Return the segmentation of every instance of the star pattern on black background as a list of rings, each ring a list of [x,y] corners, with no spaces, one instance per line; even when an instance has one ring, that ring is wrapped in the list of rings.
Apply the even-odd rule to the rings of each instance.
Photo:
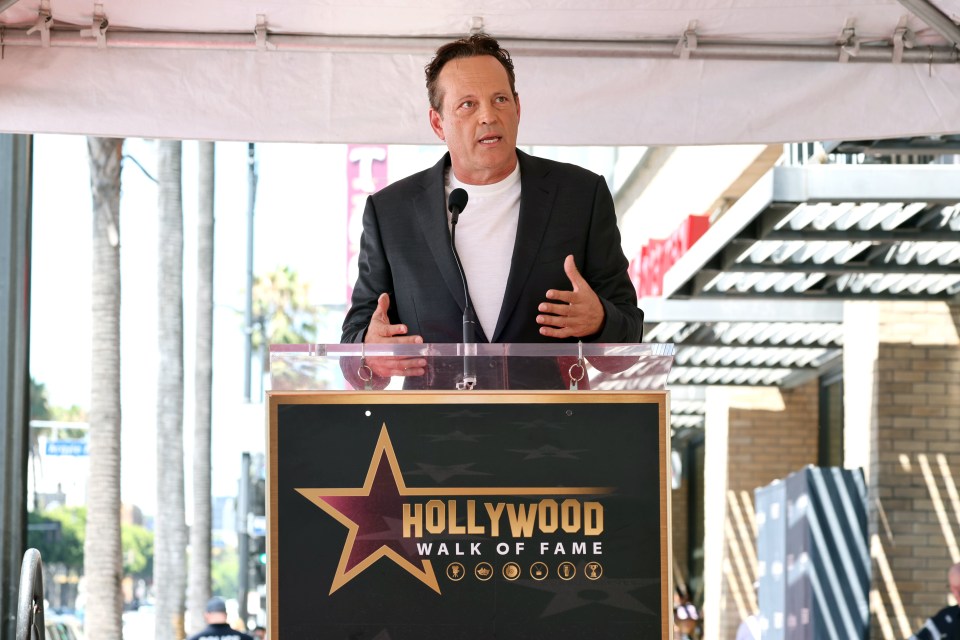
[[[475,471],[469,468],[474,466],[474,463],[468,463],[453,465],[436,465],[417,462],[418,471],[409,471],[405,474],[409,476],[424,475],[429,477],[436,483],[441,484],[452,477],[461,476],[487,476],[492,475],[491,473]]]
[[[523,580],[513,583],[519,586],[551,593],[553,596],[539,617],[544,618],[562,613],[574,609],[591,605],[599,605],[612,607],[649,615],[657,615],[630,593],[640,588],[659,584],[659,579],[621,579],[604,577],[603,581],[590,584],[576,581],[565,581],[558,578],[553,578],[541,581]],[[582,575],[585,561],[578,566],[578,573]]]
[[[509,452],[526,454],[523,460],[528,460],[546,458],[578,460],[580,456],[574,455],[588,451],[585,449],[573,449],[569,450],[561,449],[552,445],[545,445],[535,449],[508,449]]]
[[[424,434],[424,437],[430,438],[432,443],[447,442],[453,442],[476,443],[480,441],[480,438],[490,437],[490,434],[468,434],[459,430],[455,430],[446,434]]]

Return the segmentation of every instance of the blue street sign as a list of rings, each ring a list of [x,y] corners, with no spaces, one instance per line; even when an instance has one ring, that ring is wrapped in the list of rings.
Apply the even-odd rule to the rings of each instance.
[[[46,455],[57,456],[88,456],[88,443],[84,441],[78,441],[62,440],[60,441],[48,441],[46,444]]]

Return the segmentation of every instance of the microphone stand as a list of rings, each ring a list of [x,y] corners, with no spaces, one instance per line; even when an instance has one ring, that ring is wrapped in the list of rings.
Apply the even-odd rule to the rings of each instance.
[[[476,386],[477,378],[472,357],[475,353],[476,336],[475,332],[476,320],[470,298],[464,269],[455,245],[455,233],[460,211],[457,207],[453,207],[451,219],[451,247],[463,284],[465,299],[465,304],[462,323],[463,355],[463,379],[456,384],[457,390],[473,390]]]

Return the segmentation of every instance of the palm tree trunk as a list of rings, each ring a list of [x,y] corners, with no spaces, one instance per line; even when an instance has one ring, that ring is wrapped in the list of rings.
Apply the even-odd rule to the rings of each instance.
[[[189,628],[193,633],[204,627],[203,613],[205,602],[210,598],[211,584],[211,530],[212,508],[211,485],[211,412],[213,313],[214,219],[214,169],[215,151],[213,142],[199,142],[199,174],[197,268],[197,302],[195,385],[196,400],[193,457],[193,524],[190,531],[190,561],[188,598]]]
[[[181,640],[184,636],[184,616],[186,581],[186,537],[184,494],[183,431],[183,314],[182,291],[183,257],[183,230],[180,141],[160,141],[158,145],[159,215],[158,240],[158,305],[159,362],[157,400],[157,509],[154,576],[156,595],[156,640]]]
[[[92,351],[89,444],[90,455],[86,529],[84,549],[84,570],[87,600],[85,625],[88,637],[103,640],[121,640],[122,628],[122,568],[120,515],[121,437],[120,370],[120,309],[121,295],[119,225],[120,178],[123,139],[88,137],[93,214],[91,299],[92,303]]]

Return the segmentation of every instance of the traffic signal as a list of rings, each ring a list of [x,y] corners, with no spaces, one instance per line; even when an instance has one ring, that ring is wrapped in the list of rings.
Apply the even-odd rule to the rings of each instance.
[[[265,545],[266,541],[265,537],[260,536],[251,539],[251,553],[250,555],[253,581],[254,585],[266,583],[266,578],[267,554]]]
[[[250,504],[249,502],[250,513],[259,516],[265,516],[265,510],[266,499],[265,490],[265,477],[260,474],[256,473],[251,476],[250,491]]]

